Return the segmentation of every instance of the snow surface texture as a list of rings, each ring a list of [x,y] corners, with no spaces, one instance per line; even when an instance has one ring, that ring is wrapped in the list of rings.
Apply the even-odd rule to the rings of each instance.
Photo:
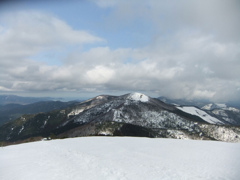
[[[145,95],[140,93],[131,93],[128,97],[127,99],[134,100],[135,101],[148,102],[149,99],[148,96]]]
[[[224,124],[221,121],[216,118],[211,116],[205,112],[195,107],[189,106],[184,106],[182,107],[176,107],[179,109],[190,114],[197,116],[201,118],[205,121],[212,124]]]
[[[209,180],[217,180],[221,179],[230,180],[239,180],[240,174],[240,153],[239,155],[240,144],[206,141],[181,140],[167,139],[159,139],[124,137],[87,137],[83,138],[77,138],[58,140],[44,141],[11,146],[0,148],[0,180],[7,180],[15,179],[22,180],[30,179],[39,180],[82,180],[143,180],[149,179],[154,180],[164,179],[165,180],[196,180],[200,179]]]

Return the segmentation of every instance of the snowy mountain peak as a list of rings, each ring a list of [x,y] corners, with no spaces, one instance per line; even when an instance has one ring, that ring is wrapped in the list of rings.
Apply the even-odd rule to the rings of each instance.
[[[149,97],[141,93],[139,93],[135,92],[137,93],[132,93],[126,98],[130,100],[145,102],[148,102],[149,98]]]
[[[97,99],[103,99],[105,97],[101,95],[100,95],[95,98]]]

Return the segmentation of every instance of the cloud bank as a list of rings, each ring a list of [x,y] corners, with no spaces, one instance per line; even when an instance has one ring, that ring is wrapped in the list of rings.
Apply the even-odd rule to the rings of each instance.
[[[191,99],[195,98],[215,100],[215,101],[240,100],[240,38],[239,34],[240,24],[239,1],[221,1],[213,0],[201,2],[182,0],[174,3],[167,1],[110,1],[102,0],[98,1],[91,1],[101,8],[110,9],[109,16],[105,18],[103,25],[112,24],[107,28],[119,27],[128,28],[129,23],[133,23],[140,19],[143,24],[149,24],[153,30],[151,34],[144,34],[140,29],[138,33],[143,33],[142,36],[149,36],[150,42],[140,47],[130,47],[126,48],[120,47],[112,49],[110,44],[106,44],[107,40],[103,37],[98,37],[89,32],[82,30],[76,30],[59,18],[53,15],[41,12],[19,12],[13,15],[8,13],[0,19],[0,91],[63,92],[87,92],[96,93],[130,91],[143,91],[150,95],[157,96],[165,96],[173,98],[186,98]],[[58,58],[59,64],[52,65],[43,61],[37,61],[34,57],[40,53],[49,51],[57,53],[64,51],[64,55]],[[81,48],[90,43],[91,47],[85,50]],[[105,42],[105,45],[99,45],[99,42]],[[133,37],[132,41],[137,41]],[[124,37],[127,39],[132,37]]]

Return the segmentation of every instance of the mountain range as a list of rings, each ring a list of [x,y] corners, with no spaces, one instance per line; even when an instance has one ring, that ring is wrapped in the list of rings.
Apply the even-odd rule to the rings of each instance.
[[[98,135],[107,136],[132,136],[155,137],[186,139],[213,140],[231,142],[240,142],[240,110],[236,108],[220,105],[205,105],[201,108],[194,106],[186,106],[166,103],[156,98],[152,98],[140,93],[132,93],[119,96],[101,95],[83,102],[76,102],[69,105],[53,111],[22,115],[17,119],[6,123],[0,126],[0,141],[7,144],[39,140],[43,138],[63,138],[85,136],[94,136]]]
[[[24,105],[38,102],[43,101],[48,101],[55,100],[54,98],[46,97],[25,97],[14,95],[0,95],[0,106],[10,104],[19,104]],[[56,99],[59,100],[61,99]]]
[[[34,103],[28,104],[22,105],[24,104],[8,104],[0,106],[0,125],[4,124],[6,122],[17,119],[18,118],[25,114],[34,114],[42,112],[46,112],[50,111],[67,107],[71,105],[72,104],[77,103],[74,101],[70,102],[52,101],[40,101]]]

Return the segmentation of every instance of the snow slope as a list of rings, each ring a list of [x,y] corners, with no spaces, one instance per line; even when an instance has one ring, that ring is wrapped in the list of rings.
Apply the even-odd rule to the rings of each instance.
[[[221,121],[216,118],[211,116],[202,110],[199,109],[195,107],[189,106],[182,106],[184,107],[178,106],[180,107],[176,107],[179,109],[190,114],[197,116],[201,118],[207,122],[213,124],[224,124]]]
[[[200,179],[209,180],[225,179],[232,180],[238,180],[240,176],[240,153],[239,155],[240,144],[206,141],[179,140],[169,139],[159,139],[124,137],[87,137],[83,138],[76,138],[60,140],[44,141],[4,147],[0,148],[0,180],[27,180],[29,179],[40,180],[44,179],[49,180],[87,180],[144,180],[148,179],[155,180],[163,179],[168,180],[181,180],[192,179],[196,180]]]

